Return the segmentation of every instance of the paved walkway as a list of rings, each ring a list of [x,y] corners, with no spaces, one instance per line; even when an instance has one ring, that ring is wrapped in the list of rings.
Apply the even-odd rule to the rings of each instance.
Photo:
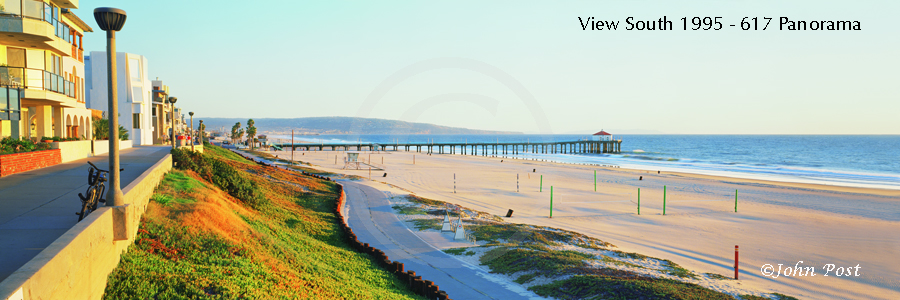
[[[402,262],[406,270],[414,271],[426,280],[431,280],[454,299],[520,299],[539,298],[537,295],[518,285],[510,283],[465,263],[436,249],[413,233],[396,217],[384,193],[372,187],[349,181],[340,181],[344,185],[347,198],[346,207],[348,223],[360,240],[386,252],[390,260]]]
[[[58,165],[7,176],[0,178],[0,281],[5,279],[77,223],[78,217],[75,213],[80,210],[81,203],[78,193],[84,193],[88,186],[87,179],[89,167],[86,162],[90,161],[102,168],[108,168],[108,155],[101,155]],[[120,151],[120,166],[125,169],[121,174],[121,187],[125,187],[169,153],[171,146],[140,146]]]

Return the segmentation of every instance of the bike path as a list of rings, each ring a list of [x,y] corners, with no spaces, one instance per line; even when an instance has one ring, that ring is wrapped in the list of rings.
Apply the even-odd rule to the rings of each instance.
[[[406,270],[413,270],[425,280],[431,280],[454,299],[527,299],[540,297],[520,286],[506,282],[497,277],[446,254],[427,243],[412,232],[396,217],[384,193],[370,186],[349,181],[341,181],[346,195],[345,215],[350,226],[360,241],[382,250],[388,255],[390,260],[402,262]]]
[[[78,193],[83,193],[87,190],[88,160],[103,169],[108,168],[108,155],[100,155],[49,167],[11,175],[0,178],[0,281],[4,280],[77,223],[78,217],[75,213],[80,211],[81,203]],[[120,151],[120,167],[126,169],[121,174],[121,187],[125,187],[158,162],[169,153],[171,146],[139,146]]]

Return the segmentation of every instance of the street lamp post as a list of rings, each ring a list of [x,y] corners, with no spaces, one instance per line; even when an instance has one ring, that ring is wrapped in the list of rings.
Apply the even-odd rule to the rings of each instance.
[[[169,96],[168,101],[170,105],[171,123],[172,134],[171,139],[172,137],[172,146],[174,150],[176,147],[176,131],[174,109],[174,105],[177,100],[177,97],[170,97]]]
[[[110,187],[106,196],[106,202],[108,206],[120,206],[124,205],[124,196],[121,189],[119,151],[117,90],[116,65],[116,51],[115,32],[121,30],[126,20],[126,12],[120,9],[108,7],[102,7],[94,9],[94,16],[96,21],[101,29],[107,32],[107,58],[109,125],[109,174],[110,178],[109,183]]]
[[[190,127],[189,134],[191,145],[191,150],[194,151],[194,140],[193,142],[194,135],[193,122],[193,118],[194,112],[189,112],[190,118]]]

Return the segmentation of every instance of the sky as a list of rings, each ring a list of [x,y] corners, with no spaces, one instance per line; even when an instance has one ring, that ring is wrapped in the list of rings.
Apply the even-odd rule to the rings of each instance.
[[[900,11],[900,1],[388,1],[213,1],[199,0],[113,1],[105,2],[82,0],[75,13],[98,31],[85,35],[85,51],[105,51],[105,39],[92,17],[94,7],[111,6],[126,10],[128,17],[123,30],[117,34],[117,50],[147,56],[150,76],[163,80],[184,110],[197,112],[195,117],[274,118],[341,116],[381,118],[477,129],[545,133],[592,133],[603,129],[616,133],[709,134],[900,134],[900,28],[895,13]],[[780,16],[795,20],[859,21],[862,31],[778,31]],[[675,31],[626,31],[626,18],[655,21],[664,16],[674,24]],[[722,17],[723,30],[682,30],[682,17],[691,18]],[[579,18],[619,22],[619,30],[583,30]],[[739,30],[743,17],[774,18],[765,30]]]

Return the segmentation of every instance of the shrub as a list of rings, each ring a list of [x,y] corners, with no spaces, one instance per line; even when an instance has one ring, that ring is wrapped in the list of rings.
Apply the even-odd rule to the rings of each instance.
[[[241,172],[234,167],[223,161],[208,155],[186,149],[173,149],[171,152],[177,168],[183,170],[192,170],[197,173],[206,180],[211,182],[228,193],[251,207],[258,209],[268,202],[262,195],[256,183],[249,179]]]
[[[38,146],[28,139],[16,139],[9,137],[7,137],[0,140],[0,153],[6,154],[13,153],[17,153],[35,151]],[[47,145],[46,149],[49,149],[49,145]]]

